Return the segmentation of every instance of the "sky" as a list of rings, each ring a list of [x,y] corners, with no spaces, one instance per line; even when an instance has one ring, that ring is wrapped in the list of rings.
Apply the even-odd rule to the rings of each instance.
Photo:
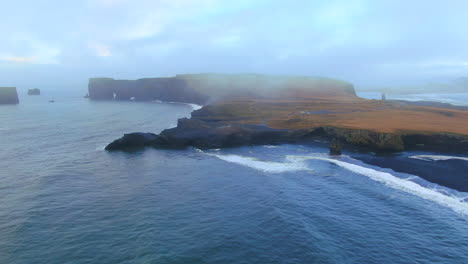
[[[182,73],[253,73],[322,76],[350,81],[358,87],[406,85],[468,77],[468,0],[290,0],[77,0],[73,1],[55,0],[0,0],[0,34],[0,86],[67,87],[86,87],[89,77],[110,77],[121,79],[170,76]]]

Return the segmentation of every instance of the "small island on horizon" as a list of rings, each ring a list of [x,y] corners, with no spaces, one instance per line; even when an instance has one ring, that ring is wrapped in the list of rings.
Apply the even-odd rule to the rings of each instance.
[[[179,119],[177,127],[162,131],[159,135],[139,132],[124,135],[107,146],[106,150],[132,150],[144,147],[167,148],[179,149],[191,146],[202,149],[208,149],[267,144],[299,143],[317,139],[327,141],[337,140],[347,146],[369,149],[373,151],[399,151],[411,149],[445,152],[460,152],[468,150],[468,108],[433,102],[412,102],[397,100],[370,100],[357,97],[352,83],[333,79],[302,76],[288,76],[245,74],[230,75],[226,74],[186,74],[168,78],[148,78],[136,80],[116,80],[109,78],[92,78],[89,82],[88,92],[90,100],[123,100],[177,102],[204,105],[201,109],[192,112],[191,118]]]

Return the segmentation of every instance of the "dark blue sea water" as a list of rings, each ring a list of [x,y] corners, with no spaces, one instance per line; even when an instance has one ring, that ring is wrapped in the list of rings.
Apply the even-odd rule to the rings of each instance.
[[[351,156],[329,158],[325,147],[297,145],[247,147],[224,150],[201,151],[194,149],[175,151],[149,149],[134,153],[106,152],[102,149],[109,142],[127,132],[141,131],[156,132],[175,125],[177,118],[191,115],[192,107],[180,104],[121,102],[92,102],[77,96],[55,96],[55,103],[48,103],[48,96],[21,97],[21,105],[0,107],[0,263],[16,264],[147,263],[439,263],[468,263],[468,194],[430,184],[415,176],[364,164]]]

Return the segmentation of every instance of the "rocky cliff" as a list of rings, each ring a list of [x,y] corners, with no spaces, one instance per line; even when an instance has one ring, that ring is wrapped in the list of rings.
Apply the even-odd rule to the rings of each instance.
[[[158,100],[168,102],[175,102],[188,103],[203,104],[207,101],[207,97],[189,87],[185,81],[177,78],[153,78],[134,80],[116,80],[109,78],[91,78],[89,81],[88,90],[89,98],[93,100],[135,100],[139,101]]]
[[[179,119],[177,127],[165,130],[158,135],[150,133],[135,133],[127,134],[106,146],[106,151],[123,150],[127,151],[149,147],[168,149],[182,149],[188,147],[193,147],[201,149],[212,149],[256,145],[307,143],[315,140],[320,140],[328,142],[340,142],[349,147],[355,147],[379,152],[411,150],[417,150],[447,152],[459,152],[466,153],[468,149],[468,136],[453,134],[390,133],[333,127],[322,127],[307,129],[276,129],[261,125],[239,124],[228,124],[216,122],[208,122],[195,119]]]
[[[168,129],[157,135],[149,133],[128,134],[108,145],[107,150],[129,149],[149,146],[159,148],[184,148],[190,146],[204,149],[231,147],[246,145],[293,143],[319,139],[327,141],[334,140],[347,146],[355,146],[376,151],[401,151],[407,149],[417,149],[468,153],[468,113],[467,109],[427,104],[416,104],[394,101],[367,100],[356,97],[352,85],[345,82],[317,78],[251,75],[179,75],[174,79],[183,80],[189,89],[208,97],[207,103],[202,109],[192,112],[192,119],[180,119],[176,128]]]
[[[0,87],[0,104],[18,104],[19,102],[18,96],[17,92],[16,87]]]
[[[355,97],[355,91],[351,84],[341,81],[323,78],[288,76],[274,76],[249,74],[237,75],[209,74],[193,74],[189,75],[179,75],[169,78],[150,78],[135,80],[116,80],[109,78],[90,78],[88,88],[89,98],[93,100],[156,100],[188,103],[205,104],[220,100],[231,100],[235,98],[264,98],[276,99],[280,98],[301,99],[324,97]]]

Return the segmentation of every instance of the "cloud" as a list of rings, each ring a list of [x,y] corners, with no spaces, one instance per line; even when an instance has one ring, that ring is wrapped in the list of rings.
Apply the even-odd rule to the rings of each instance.
[[[2,56],[1,55],[0,60],[9,62],[18,63],[32,63],[36,61],[36,59],[35,57],[31,57],[17,56],[5,55],[7,56]]]
[[[90,49],[92,49],[96,56],[101,57],[107,57],[112,55],[110,47],[102,44],[94,43],[90,43],[89,46]]]
[[[17,0],[2,4],[3,15],[0,30],[3,34],[0,50],[2,66],[13,64],[32,65],[43,65],[43,72],[47,72],[45,64],[55,64],[70,76],[109,76],[119,78],[134,78],[192,72],[250,72],[313,75],[321,75],[349,80],[359,85],[413,81],[436,77],[445,78],[455,78],[466,74],[468,57],[468,36],[464,29],[468,27],[465,11],[468,7],[468,2],[464,0],[452,0],[449,4],[438,1],[413,0],[304,0],[290,1],[256,0],[221,1],[217,0],[131,0],[39,1]],[[12,67],[9,75],[23,75]]]

